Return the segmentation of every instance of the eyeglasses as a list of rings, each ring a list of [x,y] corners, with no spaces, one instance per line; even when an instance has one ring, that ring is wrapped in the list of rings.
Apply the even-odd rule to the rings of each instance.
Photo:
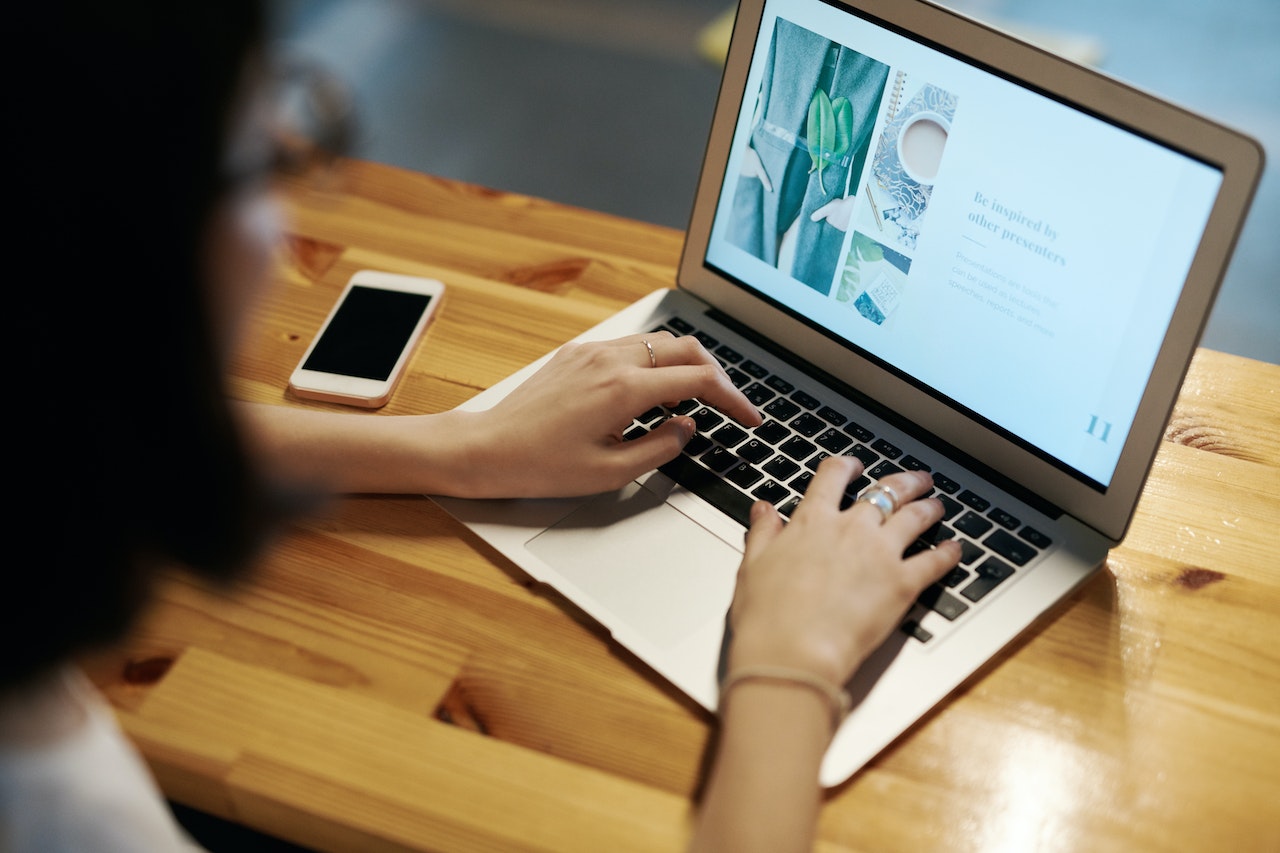
[[[231,140],[227,156],[226,183],[232,187],[274,178],[317,180],[330,173],[335,162],[352,150],[357,125],[352,99],[346,86],[336,77],[318,65],[297,61],[277,64],[265,78]]]

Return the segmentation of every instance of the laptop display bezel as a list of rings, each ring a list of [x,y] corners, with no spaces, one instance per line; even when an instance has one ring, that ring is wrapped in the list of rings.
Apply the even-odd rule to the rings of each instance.
[[[1124,536],[1257,184],[1264,159],[1259,145],[1248,137],[1099,72],[1078,65],[951,10],[918,0],[816,0],[918,37],[997,74],[1216,167],[1222,171],[1223,182],[1110,483],[1104,488],[1058,461],[1046,458],[999,428],[900,377],[876,359],[848,347],[706,265],[705,258],[766,0],[745,0],[740,4],[679,270],[678,285],[769,340],[780,342],[796,357],[833,376],[996,476],[1018,485],[1117,542]]]

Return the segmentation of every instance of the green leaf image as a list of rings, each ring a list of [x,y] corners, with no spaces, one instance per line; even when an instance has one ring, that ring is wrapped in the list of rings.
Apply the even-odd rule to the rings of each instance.
[[[853,109],[849,100],[844,97],[837,97],[831,102],[835,123],[835,144],[832,149],[837,160],[849,151],[852,144],[853,114]]]
[[[809,107],[807,119],[807,147],[812,163],[810,172],[817,171],[823,192],[827,192],[822,174],[826,166],[836,164],[850,148],[852,140],[853,114],[852,106],[847,98],[838,97],[833,101],[820,87],[814,94]]]

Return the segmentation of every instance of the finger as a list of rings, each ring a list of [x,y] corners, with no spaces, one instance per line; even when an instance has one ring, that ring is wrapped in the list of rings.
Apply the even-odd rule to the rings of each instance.
[[[908,542],[913,541],[941,519],[944,513],[943,505],[935,499],[919,499],[909,503],[886,519],[883,525],[887,533]]]
[[[859,517],[873,518],[878,525],[886,526],[902,514],[902,510],[932,487],[932,480],[929,474],[923,472],[909,471],[887,476],[864,488],[849,511]],[[887,491],[892,495],[893,511],[886,513],[888,507],[882,508],[871,502],[863,500],[863,496],[876,489]]]
[[[747,533],[744,555],[744,561],[751,559],[765,548],[783,528],[784,524],[781,516],[773,506],[766,501],[756,501],[751,508],[750,515],[751,525]]]
[[[960,543],[950,540],[939,544],[933,548],[922,551],[904,560],[901,571],[915,590],[917,594],[931,584],[939,580],[958,564],[962,554]]]
[[[701,364],[713,366],[723,371],[720,361],[713,356],[697,338],[690,335],[676,337],[666,335],[650,338],[650,343],[659,357],[658,367]]]
[[[815,475],[805,492],[805,497],[800,506],[801,510],[812,501],[818,506],[829,506],[838,508],[847,486],[856,477],[862,473],[863,463],[855,457],[843,456],[830,456],[820,461]]]
[[[695,432],[696,424],[690,417],[676,416],[666,420],[643,436],[621,442],[612,450],[627,480],[658,467],[676,457],[683,449]]]
[[[898,500],[899,509],[932,489],[933,483],[931,475],[925,472],[915,471],[908,471],[887,476],[879,480],[877,485],[886,486],[892,489]]]
[[[736,387],[717,363],[714,367],[707,364],[679,365],[644,371],[631,377],[639,386],[642,399],[650,405],[697,398],[744,425],[754,428],[764,421],[760,412]]]

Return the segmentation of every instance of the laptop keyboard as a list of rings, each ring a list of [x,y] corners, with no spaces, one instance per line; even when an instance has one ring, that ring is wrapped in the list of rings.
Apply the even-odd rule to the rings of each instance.
[[[664,474],[747,527],[750,507],[759,498],[774,504],[785,518],[797,508],[820,461],[831,454],[858,456],[866,470],[846,488],[843,506],[849,506],[861,491],[879,479],[902,470],[930,471],[935,485],[930,495],[943,502],[945,516],[908,548],[908,555],[954,538],[963,546],[960,564],[921,595],[917,605],[940,614],[948,625],[968,616],[992,593],[1052,544],[1050,538],[952,476],[872,432],[847,414],[773,373],[681,318],[672,318],[658,328],[676,335],[694,335],[724,366],[733,383],[761,410],[765,422],[750,431],[698,400],[686,400],[673,407],[656,407],[641,415],[624,434],[627,439],[639,437],[674,414],[689,415],[697,424],[697,431],[680,455],[659,468]],[[913,611],[901,627],[906,634],[925,644],[935,636],[914,617],[923,611]]]

